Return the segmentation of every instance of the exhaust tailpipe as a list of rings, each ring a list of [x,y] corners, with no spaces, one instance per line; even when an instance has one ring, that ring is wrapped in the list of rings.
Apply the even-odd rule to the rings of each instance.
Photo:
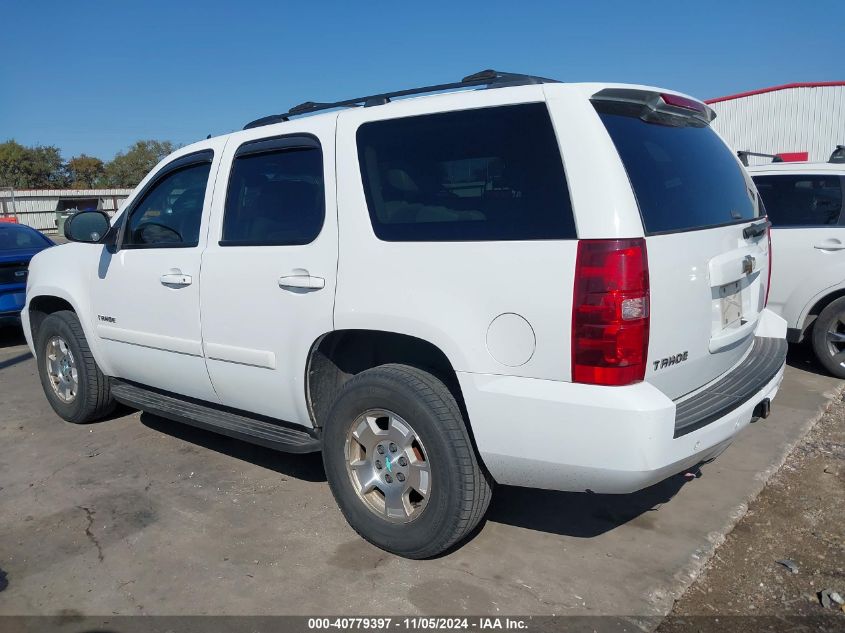
[[[759,402],[756,406],[753,411],[752,416],[757,419],[765,419],[769,417],[771,410],[771,402],[770,398],[766,398]]]

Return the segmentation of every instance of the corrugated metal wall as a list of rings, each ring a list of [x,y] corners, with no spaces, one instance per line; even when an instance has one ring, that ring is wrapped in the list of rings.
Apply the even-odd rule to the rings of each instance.
[[[717,114],[713,126],[734,150],[748,150],[770,154],[785,152],[809,152],[809,161],[827,161],[837,144],[845,144],[845,86],[823,86],[819,87],[796,87],[731,99],[710,104]],[[751,165],[770,163],[769,159],[756,159],[752,157],[749,161]]]
[[[56,233],[56,210],[60,200],[71,200],[75,198],[88,199],[95,198],[99,199],[98,207],[113,214],[132,191],[132,189],[93,189],[91,190],[15,190],[14,195],[14,207],[19,223],[24,224],[48,233]],[[0,193],[0,212],[12,214],[12,193],[3,189]]]

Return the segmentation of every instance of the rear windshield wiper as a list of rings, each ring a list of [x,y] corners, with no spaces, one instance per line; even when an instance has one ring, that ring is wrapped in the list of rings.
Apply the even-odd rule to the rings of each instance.
[[[767,229],[771,226],[771,222],[767,219],[760,222],[755,223],[748,226],[743,229],[743,238],[748,239],[754,237],[758,237],[764,234]]]

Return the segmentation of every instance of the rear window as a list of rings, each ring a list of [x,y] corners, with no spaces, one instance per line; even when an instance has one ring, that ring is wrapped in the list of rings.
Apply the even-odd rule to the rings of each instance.
[[[759,216],[756,195],[745,178],[735,157],[714,131],[708,126],[689,126],[677,127],[646,122],[637,117],[600,111],[600,116],[614,143],[626,169],[636,197],[646,233],[653,234],[700,229],[751,220]]]
[[[20,227],[12,226],[0,226],[0,251],[42,248],[50,243],[38,233],[32,230]]]
[[[373,228],[378,238],[388,241],[462,241],[572,239],[576,237],[570,201],[559,150],[548,112],[544,104],[519,105],[453,112],[366,123],[359,128],[357,138],[362,177]]]
[[[763,200],[768,217],[774,226],[816,226],[839,224],[843,201],[841,180],[839,176],[809,175],[775,175],[773,176],[754,176],[754,181]]]

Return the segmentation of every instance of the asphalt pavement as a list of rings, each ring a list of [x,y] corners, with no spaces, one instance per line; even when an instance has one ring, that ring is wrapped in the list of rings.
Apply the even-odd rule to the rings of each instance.
[[[804,349],[791,350],[785,379],[769,419],[749,426],[723,455],[703,468],[699,478],[675,477],[631,496],[606,496],[498,487],[486,521],[463,547],[432,561],[408,561],[388,554],[362,541],[344,521],[330,494],[319,455],[291,456],[242,443],[150,415],[123,411],[107,421],[79,426],[63,422],[51,410],[42,393],[35,366],[18,329],[0,329],[0,566],[9,584],[0,593],[0,614],[275,614],[412,615],[555,614],[649,616],[665,614],[789,452],[840,390],[843,383],[820,373]]]

